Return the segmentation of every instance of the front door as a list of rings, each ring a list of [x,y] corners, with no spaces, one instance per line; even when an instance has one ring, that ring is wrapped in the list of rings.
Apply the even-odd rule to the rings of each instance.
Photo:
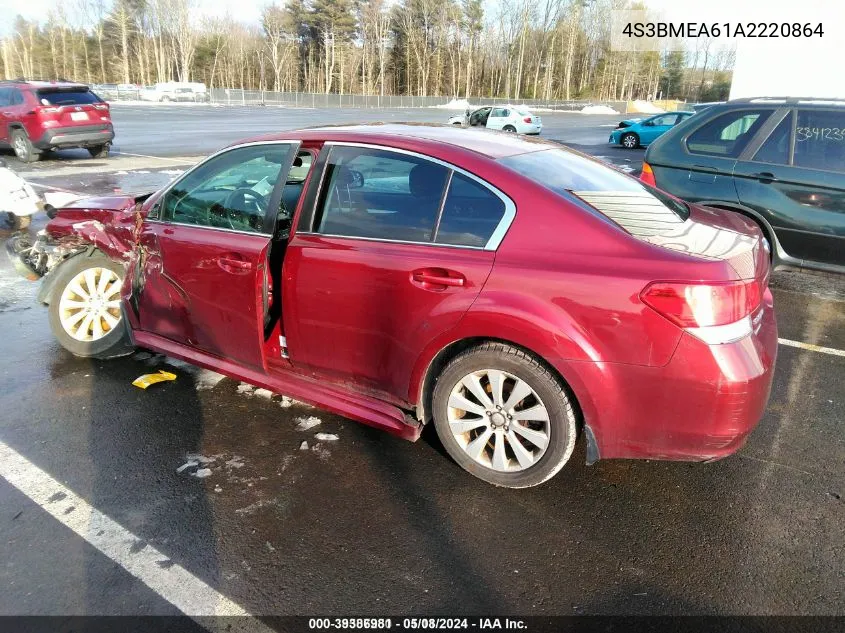
[[[282,187],[295,155],[298,143],[263,143],[231,149],[209,159],[176,182],[156,201],[141,228],[137,269],[131,282],[133,302],[137,308],[141,329],[210,354],[256,368],[263,367],[262,348],[266,303],[262,294],[269,287],[267,259],[275,218],[279,211]]]
[[[496,243],[513,214],[513,205],[508,199],[474,177],[418,155],[368,147],[333,144],[328,151],[322,188],[313,217],[303,216],[286,252],[283,275],[283,315],[291,362],[297,367],[357,385],[366,390],[406,400],[411,369],[426,345],[455,326],[478,295],[492,268]]]
[[[641,125],[640,140],[641,144],[645,145],[649,144],[655,140],[661,135],[670,129],[677,121],[678,115],[673,113],[659,116],[646,121]]]

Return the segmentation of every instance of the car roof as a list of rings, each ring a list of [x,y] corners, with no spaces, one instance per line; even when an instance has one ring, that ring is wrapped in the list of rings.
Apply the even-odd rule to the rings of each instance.
[[[750,97],[731,100],[722,104],[716,104],[722,108],[731,107],[742,107],[750,105],[792,106],[810,107],[808,108],[818,107],[829,108],[830,106],[841,107],[845,107],[845,99],[839,98],[794,97]]]
[[[441,149],[446,145],[471,151],[495,159],[553,148],[561,146],[542,140],[522,137],[509,133],[474,128],[456,129],[454,125],[443,124],[391,123],[373,123],[371,124],[341,125],[310,128],[250,138],[237,144],[278,140],[327,141],[368,143],[401,148],[409,139],[416,141],[415,145],[435,149]]]
[[[84,84],[62,80],[55,81],[47,80],[12,79],[14,80],[5,80],[0,83],[7,85],[28,86],[38,89],[45,88],[72,88],[88,90],[88,86]]]

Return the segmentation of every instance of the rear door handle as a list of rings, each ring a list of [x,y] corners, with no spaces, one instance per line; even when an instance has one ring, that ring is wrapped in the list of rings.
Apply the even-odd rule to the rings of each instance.
[[[749,175],[749,177],[765,182],[775,182],[779,179],[769,172],[761,172],[759,173],[754,173]]]
[[[459,287],[463,287],[466,281],[465,277],[461,274],[441,269],[420,269],[412,272],[412,280],[415,282],[424,286]]]
[[[699,171],[711,174],[719,173],[717,169],[709,166],[698,165],[694,165],[693,168],[695,171]]]
[[[227,272],[238,274],[242,274],[248,272],[252,269],[252,263],[243,259],[239,256],[231,255],[225,255],[218,257],[217,262],[220,268]]]

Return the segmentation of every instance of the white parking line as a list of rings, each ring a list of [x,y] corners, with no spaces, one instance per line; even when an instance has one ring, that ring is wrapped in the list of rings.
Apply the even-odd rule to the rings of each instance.
[[[0,475],[54,518],[74,532],[180,610],[184,614],[195,619],[211,616],[250,616],[247,611],[215,590],[198,578],[157,550],[90,505],[80,497],[0,440]],[[203,620],[198,623],[211,630],[234,630],[271,632],[269,628],[253,618],[239,618],[222,620]]]
[[[183,165],[187,164],[184,159],[176,159],[164,157],[147,155],[138,154],[119,151],[113,151],[111,154],[116,155],[138,157],[166,161],[178,164]]]
[[[787,339],[779,338],[778,340],[781,345],[793,347],[816,352],[838,356],[845,357],[845,350],[836,349]]]
[[[79,193],[74,191],[51,185],[47,185],[34,182],[30,181],[25,181],[30,185],[35,187],[58,191],[71,194],[76,195],[80,197],[84,197],[88,194]]]

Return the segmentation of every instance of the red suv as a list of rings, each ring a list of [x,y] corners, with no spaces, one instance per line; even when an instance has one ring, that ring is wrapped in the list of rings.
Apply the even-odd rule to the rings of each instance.
[[[42,152],[58,149],[85,147],[94,158],[107,158],[114,135],[108,103],[104,102],[85,85],[61,81],[37,81],[16,80],[0,82],[0,143],[11,146],[19,160],[26,162],[38,161]]]
[[[769,280],[769,259],[756,224],[733,213],[687,205],[594,160],[552,144],[484,130],[404,125],[319,128],[274,135],[232,146],[207,159],[155,194],[139,197],[118,196],[80,201],[58,211],[36,244],[19,244],[19,267],[29,276],[47,273],[38,296],[49,305],[50,327],[63,346],[79,356],[123,355],[137,344],[339,413],[411,440],[432,420],[447,451],[470,473],[499,486],[522,487],[545,482],[569,460],[579,431],[587,444],[587,460],[622,457],[691,460],[711,460],[737,451],[761,417],[769,395],[778,344]]]

